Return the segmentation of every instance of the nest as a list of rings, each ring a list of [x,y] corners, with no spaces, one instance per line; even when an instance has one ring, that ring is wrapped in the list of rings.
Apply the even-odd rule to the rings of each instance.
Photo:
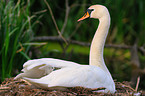
[[[73,87],[69,88],[64,91],[49,90],[41,89],[35,87],[28,82],[22,79],[14,80],[12,79],[14,78],[6,78],[8,79],[4,79],[6,80],[2,82],[0,89],[0,95],[3,96],[30,96],[28,95],[35,96],[74,96],[78,95],[77,96],[81,95],[86,96],[86,95],[89,96],[97,96],[95,95],[100,96],[104,95],[107,96],[121,96],[138,95],[145,95],[145,92],[143,91],[138,91],[138,92],[134,89],[131,87],[129,82],[125,81],[121,83],[122,82],[115,82],[116,87],[116,91],[114,94],[108,93],[106,93],[96,92],[97,91],[105,88],[100,88],[92,89],[80,87]]]

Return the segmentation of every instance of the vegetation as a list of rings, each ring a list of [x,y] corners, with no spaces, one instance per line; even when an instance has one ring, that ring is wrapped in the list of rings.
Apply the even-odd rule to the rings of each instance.
[[[3,80],[7,77],[13,76],[12,75],[12,69],[18,67],[23,66],[21,65],[25,62],[23,61],[30,58],[26,55],[26,54],[30,48],[29,43],[31,39],[32,41],[33,35],[32,27],[34,27],[35,22],[31,23],[31,21],[34,17],[35,16],[30,16],[30,11],[29,13],[30,5],[31,4],[29,1],[27,2],[22,1],[18,0],[19,1],[15,4],[12,0],[6,2],[5,0],[1,0],[0,5],[0,43],[0,53],[1,73],[1,80]]]
[[[137,78],[132,75],[134,70],[139,70],[135,72],[141,76],[141,84],[144,88],[145,84],[143,80],[145,74],[144,70],[145,66],[145,37],[145,14],[144,10],[145,0],[139,0],[138,1],[132,0],[127,1],[119,0],[93,0],[71,1],[67,0],[63,1],[57,0],[46,0],[51,9],[49,9],[45,1],[45,0],[28,0],[27,2],[23,0],[16,2],[11,1],[13,0],[6,0],[10,2],[8,2],[1,0],[0,7],[0,49],[1,73],[1,79],[3,80],[4,78],[13,76],[15,74],[11,70],[21,69],[24,62],[25,61],[30,58],[34,58],[51,57],[64,59],[74,61],[83,64],[88,64],[88,60],[89,50],[88,46],[86,42],[91,42],[99,20],[89,19],[79,23],[77,21],[84,13],[89,6],[95,4],[101,4],[106,6],[109,10],[111,17],[111,26],[109,34],[106,43],[106,47],[104,51],[104,55],[106,63],[110,70],[114,78],[120,81],[126,80],[129,81],[134,77]],[[80,41],[84,43],[85,47],[80,44],[72,44],[70,41],[67,46],[59,37],[58,30],[59,30],[64,38],[69,41],[73,40]],[[57,30],[52,18],[51,10],[53,14],[58,28]],[[47,36],[47,39],[42,38],[42,36]],[[52,40],[49,36],[55,36]],[[107,46],[108,44],[112,45],[108,48]],[[117,45],[117,47],[111,46],[113,45]],[[132,57],[134,53],[136,57]],[[135,50],[132,53],[133,48]],[[43,46],[39,45],[46,44]],[[138,63],[133,64],[137,61]],[[135,45],[138,47],[133,47]],[[39,39],[36,37],[40,37]],[[29,46],[34,45],[36,46]],[[40,43],[34,43],[39,42]]]

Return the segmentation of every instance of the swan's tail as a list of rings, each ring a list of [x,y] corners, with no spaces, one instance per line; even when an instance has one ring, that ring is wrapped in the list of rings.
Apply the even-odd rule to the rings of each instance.
[[[39,88],[47,89],[52,90],[63,90],[61,91],[66,90],[67,87],[59,86],[53,86],[49,85],[49,81],[46,82],[41,79],[33,79],[25,77],[23,77],[23,79],[34,85]]]
[[[23,79],[28,81],[30,83],[34,85],[39,88],[44,88],[42,89],[48,88],[48,83],[43,82],[39,79],[33,79],[25,77],[23,77]]]

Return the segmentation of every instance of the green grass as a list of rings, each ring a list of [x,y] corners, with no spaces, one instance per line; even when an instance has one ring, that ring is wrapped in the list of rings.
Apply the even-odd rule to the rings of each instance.
[[[89,53],[89,47],[83,46],[72,44],[70,44],[66,50],[67,53],[71,53],[73,51],[74,54],[79,54],[88,55]],[[48,53],[51,52],[56,52],[63,53],[63,51],[59,43],[52,42],[48,42],[46,45],[41,48],[42,53],[46,53],[46,55],[48,51]]]
[[[33,24],[31,24],[31,19],[35,18],[33,17],[35,16],[30,16],[29,10],[30,4],[29,0],[25,5],[23,0],[22,1],[18,0],[18,1],[16,4],[11,0],[8,2],[4,1],[6,0],[1,0],[0,3],[0,61],[1,65],[0,69],[1,73],[1,79],[3,82],[4,78],[9,77],[11,76],[12,70],[15,66],[22,65],[22,61],[23,62],[27,59],[31,59],[25,54],[28,52],[29,46],[20,46],[24,43],[29,42],[33,37],[33,33],[32,28]],[[19,52],[16,52],[21,49],[23,49]]]

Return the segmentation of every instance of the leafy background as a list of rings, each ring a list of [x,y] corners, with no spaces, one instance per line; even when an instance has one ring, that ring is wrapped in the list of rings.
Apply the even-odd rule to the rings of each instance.
[[[52,15],[51,15],[45,0],[1,0],[0,3],[0,64],[1,62],[0,71],[1,81],[8,77],[12,77],[19,73],[22,68],[23,63],[27,60],[37,58],[50,57],[73,61],[82,64],[89,64],[89,48],[87,44],[91,42],[92,39],[98,24],[98,20],[92,19],[88,19],[78,23],[77,21],[84,13],[88,7],[94,4],[100,4],[105,5],[108,9],[110,13],[111,17],[111,25],[109,33],[106,42],[106,46],[104,50],[104,56],[106,64],[110,71],[114,79],[118,81],[131,81],[136,85],[136,79],[139,75],[141,77],[140,82],[140,88],[143,89],[145,88],[145,83],[144,79],[145,73],[144,69],[145,67],[145,21],[145,0],[130,0],[126,1],[120,0],[80,0],[73,1],[67,0],[47,0],[47,2],[50,6],[59,30],[61,31],[63,37],[67,40],[73,40],[85,43],[83,47],[81,44],[69,43],[68,45],[58,38],[59,35],[52,19]],[[41,38],[46,35],[48,39]],[[53,40],[49,38],[53,36]],[[112,46],[113,45],[118,45],[116,47]],[[107,45],[111,45],[110,47],[107,47]],[[36,37],[42,37],[39,39]],[[118,47],[119,46],[124,46],[122,47]]]

